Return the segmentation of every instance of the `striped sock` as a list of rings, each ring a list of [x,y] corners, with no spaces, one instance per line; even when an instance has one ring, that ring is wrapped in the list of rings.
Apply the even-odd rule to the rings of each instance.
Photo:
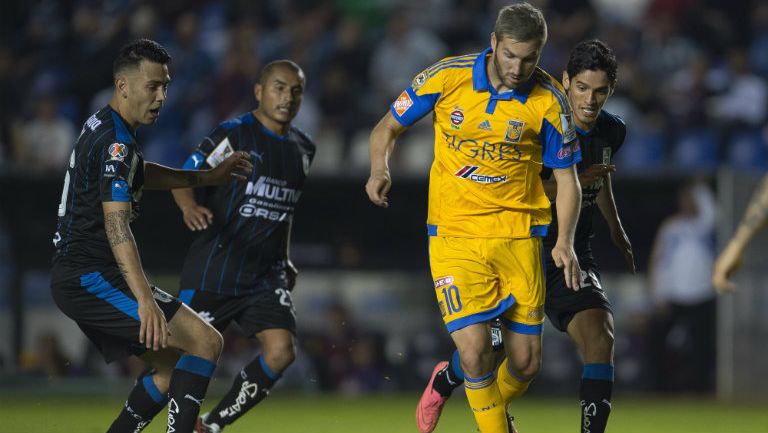
[[[481,433],[508,433],[506,413],[498,386],[496,384],[494,373],[492,372],[479,378],[475,378],[465,377],[465,388],[467,399]]]
[[[505,358],[500,365],[497,373],[498,379],[497,381],[499,390],[503,400],[505,409],[509,405],[511,401],[521,396],[529,388],[530,381],[526,381],[522,378],[518,376],[516,372],[511,371],[508,364],[508,359]]]
[[[212,362],[200,357],[189,355],[182,355],[176,365],[171,378],[169,387],[168,432],[192,432],[194,428],[212,374],[216,365]]]

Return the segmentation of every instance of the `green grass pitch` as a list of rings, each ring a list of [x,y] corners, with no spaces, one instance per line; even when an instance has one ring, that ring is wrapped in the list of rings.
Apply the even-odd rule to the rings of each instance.
[[[332,395],[297,395],[277,392],[236,423],[226,429],[226,433],[417,433],[414,421],[414,408],[418,394],[392,394],[351,397]],[[608,432],[618,433],[768,433],[768,407],[765,402],[723,403],[708,399],[670,398],[633,398],[618,396],[615,400]],[[56,397],[29,395],[13,396],[7,394],[0,396],[0,433],[103,433],[121,406],[123,400],[113,397],[60,396]],[[512,410],[521,433],[578,433],[579,413],[574,400],[525,397],[512,404]],[[475,433],[476,429],[463,395],[458,394],[448,403],[435,433]],[[164,433],[165,413],[163,411],[144,432]],[[206,401],[203,410],[209,410],[215,401],[214,396]]]

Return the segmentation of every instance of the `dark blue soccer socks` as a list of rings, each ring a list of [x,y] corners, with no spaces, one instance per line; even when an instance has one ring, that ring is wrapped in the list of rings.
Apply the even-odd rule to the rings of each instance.
[[[203,358],[191,355],[182,355],[178,361],[171,377],[168,395],[168,432],[186,433],[193,431],[211,376],[217,364]]]
[[[611,410],[611,398],[614,379],[614,368],[612,364],[585,364],[583,370],[582,379],[579,394],[581,409],[581,429],[582,433],[604,433]]]
[[[142,431],[161,410],[165,407],[168,400],[166,395],[160,392],[153,380],[153,374],[151,372],[138,378],[134,387],[124,405],[123,409],[110,427],[107,433],[134,433]]]
[[[232,423],[265,398],[276,381],[280,378],[280,374],[273,372],[264,360],[263,356],[259,355],[256,359],[243,368],[236,377],[231,388],[218,404],[210,413],[206,419],[207,424],[215,423],[222,427]]]

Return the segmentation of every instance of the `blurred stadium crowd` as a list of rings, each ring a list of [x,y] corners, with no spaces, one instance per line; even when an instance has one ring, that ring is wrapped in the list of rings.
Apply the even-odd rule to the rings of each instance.
[[[308,87],[297,125],[315,137],[323,151],[316,170],[332,175],[364,170],[367,163],[366,138],[374,122],[417,72],[442,57],[484,49],[501,0],[429,0],[421,2],[394,0],[345,0],[203,1],[80,0],[76,1],[39,0],[4,4],[0,54],[0,159],[4,166],[17,164],[37,171],[61,167],[82,121],[107,101],[111,85],[111,62],[118,48],[133,37],[152,37],[167,46],[173,57],[169,97],[158,124],[141,132],[147,158],[177,167],[204,134],[223,119],[250,109],[253,104],[252,86],[262,65],[277,58],[292,58],[307,71]],[[712,169],[721,164],[742,168],[768,168],[765,123],[768,107],[768,3],[755,1],[692,0],[542,0],[533,2],[544,9],[551,33],[540,65],[559,78],[571,46],[587,37],[600,37],[615,49],[620,65],[618,89],[606,108],[622,116],[630,126],[628,138],[618,162],[622,170],[643,173],[674,170]],[[423,147],[399,158],[405,170],[424,176],[432,154]]]
[[[418,72],[445,56],[479,51],[486,48],[497,10],[507,1],[489,0],[364,0],[173,0],[158,2],[143,0],[32,0],[5,2],[0,23],[0,175],[10,173],[56,177],[57,184],[83,120],[109,101],[112,85],[111,63],[119,47],[131,39],[147,36],[165,45],[173,57],[169,95],[157,124],[139,131],[146,159],[177,167],[198,143],[217,123],[254,107],[253,85],[262,66],[275,59],[291,58],[305,69],[308,86],[296,124],[319,142],[313,175],[330,178],[365,177],[368,169],[367,138],[374,123]],[[605,109],[622,116],[628,124],[628,137],[616,161],[621,177],[649,178],[661,175],[711,174],[717,167],[768,170],[768,3],[759,1],[691,0],[531,0],[545,11],[550,33],[540,65],[558,79],[573,45],[584,38],[600,37],[614,49],[620,64],[619,85]],[[428,357],[416,372],[412,367],[422,349],[431,356],[446,356],[452,348],[443,328],[437,340],[413,334],[407,345],[353,325],[344,306],[333,304],[324,310],[325,333],[304,332],[301,350],[305,354],[286,376],[303,388],[365,390],[422,386],[421,370],[430,371],[433,359]],[[68,363],[55,334],[41,333],[25,363],[34,371],[50,376],[96,373],[135,376],[140,366],[124,364],[105,372],[97,353],[88,354],[80,366]],[[402,148],[393,158],[394,172],[426,179],[431,158],[431,128],[423,122],[402,139]],[[629,323],[624,348],[628,372],[633,357],[655,344]],[[233,369],[254,349],[250,341],[231,335],[226,348]],[[679,371],[686,348],[678,346],[678,362],[660,359],[634,369],[637,378],[656,367]],[[705,384],[695,377],[678,388],[691,390],[690,383],[711,390],[712,369]],[[558,371],[558,353],[554,353],[544,371]],[[0,255],[7,247],[6,236],[0,231]],[[660,329],[659,341],[667,341],[670,329]],[[638,379],[638,388],[652,386]],[[47,276],[40,283],[47,292]],[[708,336],[711,350],[715,336]]]

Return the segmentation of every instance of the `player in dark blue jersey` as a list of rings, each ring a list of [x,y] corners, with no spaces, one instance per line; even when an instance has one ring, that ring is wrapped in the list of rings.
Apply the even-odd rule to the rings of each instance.
[[[287,59],[266,64],[254,89],[259,108],[221,124],[209,134],[187,160],[184,167],[198,169],[216,167],[228,155],[236,150],[252,154],[255,170],[244,184],[233,182],[217,187],[198,190],[195,195],[191,189],[173,190],[174,197],[183,214],[184,222],[192,231],[201,231],[189,249],[182,271],[180,298],[221,332],[234,320],[246,335],[259,339],[262,350],[235,378],[232,387],[214,409],[200,419],[196,432],[219,432],[261,401],[295,358],[295,315],[290,294],[297,273],[290,261],[288,251],[293,214],[315,152],[315,146],[308,136],[290,124],[301,106],[306,78],[299,66]]]
[[[122,411],[108,432],[137,432],[142,430],[160,410],[168,404],[168,432],[191,432],[222,346],[220,334],[179,301],[149,283],[142,268],[130,224],[138,215],[138,202],[144,189],[162,189],[220,184],[229,181],[233,175],[243,179],[252,169],[247,153],[240,152],[208,171],[176,170],[145,161],[135,133],[139,126],[154,123],[165,100],[169,80],[168,65],[171,59],[166,50],[154,41],[143,39],[125,45],[114,62],[114,91],[110,103],[89,118],[85,123],[70,158],[58,213],[58,227],[54,238],[55,252],[51,286],[53,298],[61,310],[76,322],[109,362],[131,355],[139,356],[153,368],[138,380]]]
[[[626,134],[626,126],[619,117],[601,109],[615,88],[617,73],[617,63],[612,50],[600,40],[582,41],[574,47],[562,79],[573,113],[582,153],[582,160],[577,166],[582,192],[581,211],[575,234],[574,247],[581,269],[580,287],[574,290],[567,287],[562,274],[548,255],[545,263],[547,288],[545,304],[545,311],[553,326],[571,336],[578,348],[584,363],[579,395],[581,407],[581,432],[603,433],[610,413],[613,382],[613,318],[610,304],[601,286],[599,271],[591,250],[591,239],[594,235],[592,219],[597,207],[608,224],[613,241],[623,254],[631,271],[636,271],[631,245],[620,221],[612,191],[610,173],[616,169],[611,163],[612,158],[622,145]],[[442,408],[453,390],[463,382],[463,373],[455,352],[450,361],[438,363],[419,403],[417,415],[424,418],[420,424],[432,426],[423,433],[431,432],[437,424]],[[556,188],[549,169],[543,168],[542,174],[545,190],[554,204]],[[544,242],[545,250],[550,250],[554,245],[557,235],[556,219],[553,214],[553,223]],[[508,386],[524,390],[528,385],[522,381]]]

